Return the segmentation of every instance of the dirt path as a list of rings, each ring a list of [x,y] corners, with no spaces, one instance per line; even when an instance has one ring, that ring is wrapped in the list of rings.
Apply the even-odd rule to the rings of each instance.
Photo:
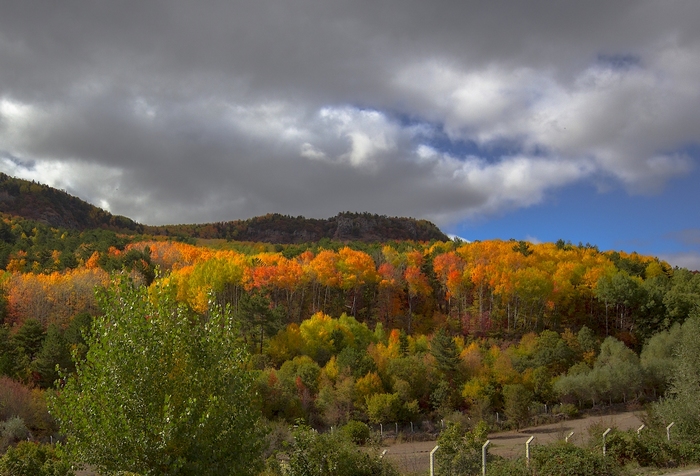
[[[642,424],[635,412],[625,412],[612,415],[592,416],[558,423],[526,428],[519,431],[512,431],[489,434],[490,443],[489,452],[505,457],[516,457],[525,455],[525,443],[531,436],[535,436],[534,444],[547,444],[559,440],[564,440],[569,433],[575,432],[568,440],[580,445],[589,439],[588,429],[597,425],[605,428],[614,427],[621,430],[636,429]],[[389,458],[399,466],[400,470],[409,473],[426,473],[429,469],[429,452],[437,445],[435,441],[402,443],[384,447],[387,451],[385,457]]]

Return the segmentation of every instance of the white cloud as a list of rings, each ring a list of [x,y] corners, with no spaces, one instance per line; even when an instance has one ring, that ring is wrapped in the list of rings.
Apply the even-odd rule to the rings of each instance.
[[[667,262],[671,265],[689,269],[690,270],[700,271],[700,253],[692,251],[685,252],[673,253],[660,254],[659,258]]]
[[[669,152],[685,143],[674,133],[673,128],[688,131],[683,135],[686,142],[693,141],[694,134],[700,133],[698,113],[688,110],[700,102],[700,90],[685,86],[700,78],[700,69],[676,67],[676,62],[665,59],[667,54],[658,51],[657,56],[665,60],[656,62],[653,55],[645,64],[620,67],[613,64],[595,62],[578,72],[569,80],[558,78],[554,70],[489,65],[484,69],[469,69],[468,65],[452,64],[430,60],[408,66],[394,77],[393,84],[407,95],[415,95],[412,105],[431,120],[442,124],[452,139],[473,140],[485,148],[504,140],[521,147],[525,153],[536,150],[543,151],[551,158],[595,165],[598,172],[615,177],[631,190],[655,192],[670,179],[688,172],[692,166],[692,160],[682,154]],[[695,64],[700,63],[700,47],[681,54],[683,60]],[[671,63],[671,67],[664,67],[663,61]],[[695,120],[689,121],[689,115],[696,116]]]
[[[696,27],[698,2],[674,2],[672,9],[661,2],[528,2],[494,1],[377,3],[368,8],[351,1],[332,2],[320,8],[296,1],[263,0],[244,5],[221,2],[197,6],[175,2],[130,2],[129,8],[49,6],[39,12],[23,3],[0,17],[0,149],[3,171],[68,189],[94,203],[108,203],[113,211],[150,223],[229,220],[274,211],[325,217],[346,209],[431,218],[442,224],[540,203],[553,190],[588,179],[640,193],[653,193],[695,165],[682,149],[700,137],[700,32]]]

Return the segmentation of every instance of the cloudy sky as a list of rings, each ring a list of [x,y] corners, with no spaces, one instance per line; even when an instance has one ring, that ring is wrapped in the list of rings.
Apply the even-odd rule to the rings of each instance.
[[[212,222],[246,218],[271,212],[325,218],[346,210],[431,219],[447,232],[469,239],[510,238],[546,241],[561,239],[662,256],[673,264],[700,269],[700,4],[697,0],[619,1],[324,0],[188,1],[173,0],[47,1],[4,2],[0,19],[0,171],[58,187],[106,209],[148,224]]]

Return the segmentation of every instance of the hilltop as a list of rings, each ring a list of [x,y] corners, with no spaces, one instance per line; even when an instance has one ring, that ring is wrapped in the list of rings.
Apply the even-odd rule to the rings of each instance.
[[[393,240],[432,241],[449,241],[448,237],[435,225],[429,221],[410,218],[389,217],[375,214],[343,212],[334,217],[323,219],[306,218],[302,216],[295,217],[278,214],[270,214],[245,220],[240,220],[201,225],[172,225],[156,227],[145,227],[145,232],[154,235],[179,236],[210,239],[214,238],[231,240],[280,244],[294,244],[316,242],[325,239],[340,241],[380,242]]]
[[[105,229],[126,234],[143,234],[184,238],[220,239],[281,244],[294,244],[319,241],[325,239],[344,241],[379,242],[393,240],[433,241],[449,241],[448,237],[435,225],[429,221],[410,218],[390,217],[367,213],[354,213],[344,212],[327,219],[319,219],[273,214],[242,220],[203,224],[197,224],[153,226],[140,224],[125,216],[115,215],[67,193],[49,186],[16,178],[0,173],[0,213],[35,221],[51,227],[83,231],[94,229]]]
[[[133,233],[141,233],[143,226],[126,217],[112,214],[88,203],[63,191],[38,183],[16,178],[0,173],[0,213],[35,221],[51,227],[62,228],[81,231],[92,229],[107,229],[120,232]]]

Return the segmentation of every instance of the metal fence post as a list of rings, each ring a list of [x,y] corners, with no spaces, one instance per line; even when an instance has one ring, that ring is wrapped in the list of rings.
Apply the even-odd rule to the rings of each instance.
[[[439,446],[440,445],[436,445],[430,453],[430,476],[434,476],[434,455],[437,450],[438,450]]]
[[[485,476],[486,474],[487,454],[487,448],[490,443],[490,440],[487,440],[482,447],[482,475]]]
[[[525,447],[526,445],[526,462],[528,469],[530,465],[530,445],[533,440],[536,437],[532,436],[526,441]]]
[[[611,430],[611,428],[608,428],[603,434],[603,456],[607,455],[606,454],[606,437],[609,433]]]
[[[675,422],[671,422],[666,428],[667,434],[667,440],[670,441],[670,431],[671,427],[675,424]]]

